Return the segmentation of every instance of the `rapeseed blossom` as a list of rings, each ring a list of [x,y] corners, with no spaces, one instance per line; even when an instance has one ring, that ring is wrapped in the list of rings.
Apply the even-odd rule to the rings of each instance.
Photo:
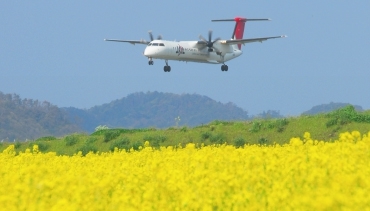
[[[37,146],[16,155],[13,144],[0,153],[0,178],[1,182],[0,195],[0,202],[2,210],[361,210],[370,208],[370,199],[368,195],[370,189],[370,133],[361,136],[359,132],[341,133],[338,140],[329,142],[313,139],[309,133],[305,133],[302,139],[298,137],[291,139],[288,145],[246,145],[242,148],[226,145],[199,146],[190,144],[183,148],[179,146],[152,148],[148,141],[140,151],[116,149],[109,153],[90,153],[83,157],[81,153],[71,156],[58,156],[54,153],[41,153]]]

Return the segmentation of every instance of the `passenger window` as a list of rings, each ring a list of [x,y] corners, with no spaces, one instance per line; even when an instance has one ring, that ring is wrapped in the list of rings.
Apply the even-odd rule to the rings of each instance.
[[[166,46],[162,43],[160,43],[159,46]]]

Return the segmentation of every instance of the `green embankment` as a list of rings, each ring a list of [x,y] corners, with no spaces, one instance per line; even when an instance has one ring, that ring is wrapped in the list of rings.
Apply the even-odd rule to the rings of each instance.
[[[312,138],[316,140],[333,141],[337,139],[339,134],[343,132],[358,130],[361,134],[367,134],[370,130],[370,110],[360,113],[355,111],[353,106],[347,106],[347,107],[325,114],[310,116],[293,117],[281,119],[257,119],[249,121],[233,121],[229,122],[221,121],[214,121],[206,125],[203,125],[192,128],[187,127],[160,129],[151,128],[143,129],[110,129],[100,130],[92,134],[71,134],[67,136],[59,138],[51,137],[43,137],[36,140],[26,142],[4,143],[0,143],[0,151],[3,151],[8,145],[14,144],[17,152],[24,152],[27,148],[32,150],[33,145],[38,145],[40,152],[55,152],[59,155],[72,155],[80,151],[86,155],[89,151],[98,152],[105,152],[114,150],[115,147],[128,150],[132,148],[136,150],[143,146],[145,141],[149,141],[151,146],[155,147],[166,146],[184,146],[188,143],[196,143],[200,145],[221,144],[225,143],[234,145],[238,147],[244,146],[244,144],[284,144],[289,142],[290,138],[295,137],[303,137],[304,132],[310,132]]]

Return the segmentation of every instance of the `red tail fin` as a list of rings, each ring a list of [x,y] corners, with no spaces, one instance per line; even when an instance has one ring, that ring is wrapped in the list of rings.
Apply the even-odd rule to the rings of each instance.
[[[233,19],[229,19],[211,20],[214,21],[234,21],[236,22],[234,30],[232,35],[232,39],[243,39],[244,30],[245,26],[245,23],[248,21],[260,21],[271,20],[269,19],[248,19],[241,17],[236,17]],[[241,50],[241,44],[238,44],[238,49]]]
[[[232,39],[242,39],[243,37],[244,32],[245,24],[247,20],[247,19],[239,17],[237,17],[234,19],[236,23],[235,26],[232,37]],[[238,49],[241,50],[241,44],[238,44]]]

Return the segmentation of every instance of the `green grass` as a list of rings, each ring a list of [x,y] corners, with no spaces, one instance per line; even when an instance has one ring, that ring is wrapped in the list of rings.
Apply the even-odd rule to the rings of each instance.
[[[311,116],[303,116],[280,119],[257,119],[250,121],[214,121],[208,124],[191,128],[189,127],[176,128],[172,127],[165,129],[146,128],[142,129],[113,129],[101,130],[91,134],[72,134],[59,138],[52,137],[52,136],[40,138],[34,141],[10,143],[2,143],[0,146],[0,151],[2,151],[11,144],[16,144],[16,152],[23,151],[28,148],[32,150],[32,145],[38,144],[41,152],[47,152],[51,151],[55,152],[59,155],[72,155],[82,151],[84,156],[88,151],[101,152],[105,152],[112,151],[116,147],[124,150],[128,150],[132,148],[136,150],[143,146],[145,141],[149,141],[152,146],[158,148],[161,146],[184,146],[188,143],[204,144],[204,145],[228,143],[237,147],[243,147],[244,144],[284,144],[289,142],[292,137],[303,137],[304,132],[310,132],[312,138],[318,140],[331,141],[337,139],[339,134],[342,132],[358,130],[362,135],[370,131],[370,110],[359,113],[355,111],[350,106],[327,114],[322,114]]]

